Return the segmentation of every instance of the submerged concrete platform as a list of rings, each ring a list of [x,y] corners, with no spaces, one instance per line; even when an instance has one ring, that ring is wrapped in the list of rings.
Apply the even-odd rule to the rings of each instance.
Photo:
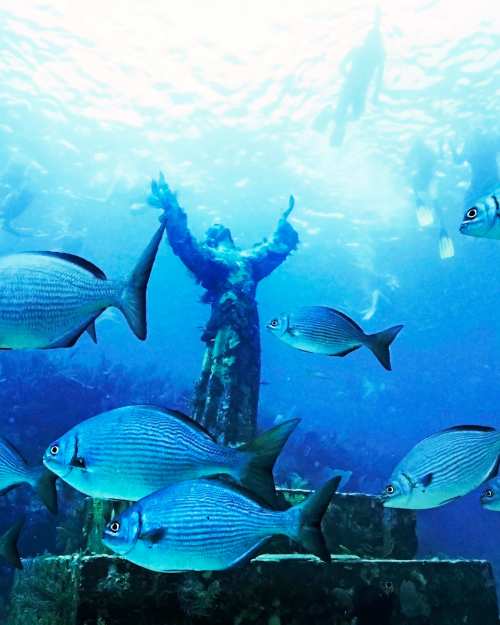
[[[25,570],[16,573],[7,625],[357,625],[498,625],[498,610],[494,581],[490,565],[486,561],[436,560],[371,560],[337,556],[329,566],[312,556],[289,555],[263,555],[242,567],[219,573],[155,574],[111,555],[42,557],[24,561]]]

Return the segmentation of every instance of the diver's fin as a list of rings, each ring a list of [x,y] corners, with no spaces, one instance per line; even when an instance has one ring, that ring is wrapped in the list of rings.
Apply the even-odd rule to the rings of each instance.
[[[276,502],[276,495],[273,474],[273,467],[287,440],[299,423],[300,419],[291,419],[265,432],[249,443],[240,446],[238,450],[249,455],[249,459],[240,470],[238,478],[242,486],[254,493],[269,505],[273,506]]]
[[[24,524],[24,517],[22,517],[17,521],[0,537],[0,554],[6,561],[17,569],[21,569],[23,568],[18,551],[17,542],[22,528]]]
[[[360,348],[361,346],[362,345],[359,345],[352,347],[341,352],[335,354],[331,354],[332,357],[344,357]]]
[[[125,316],[130,327],[136,336],[141,340],[145,340],[147,333],[146,304],[146,294],[147,286],[151,272],[157,253],[160,242],[164,231],[165,227],[162,223],[141,256],[137,264],[129,278],[121,296],[119,306]]]
[[[309,552],[315,555],[325,562],[329,563],[331,559],[324,537],[321,530],[321,522],[326,512],[332,497],[336,491],[341,481],[341,476],[336,476],[330,480],[318,490],[307,498],[305,502],[299,505],[299,514],[300,514],[298,534],[296,538],[301,545]]]
[[[402,325],[397,325],[381,332],[366,336],[365,344],[373,353],[386,370],[391,370],[390,352],[389,347],[404,326]]]
[[[95,320],[94,318],[88,326],[87,325],[86,331],[89,335],[94,343],[97,344],[97,337],[95,324]]]
[[[454,247],[453,242],[448,233],[444,227],[442,227],[440,233],[438,245],[439,249],[439,255],[442,260],[454,257]]]
[[[33,485],[35,491],[42,502],[52,514],[56,515],[58,511],[57,491],[56,486],[57,475],[42,466],[37,468],[37,474],[35,478],[36,480]]]

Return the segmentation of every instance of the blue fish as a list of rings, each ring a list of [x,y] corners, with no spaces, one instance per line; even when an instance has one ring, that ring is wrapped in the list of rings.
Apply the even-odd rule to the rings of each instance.
[[[340,482],[340,477],[335,477],[301,504],[284,511],[275,511],[262,504],[236,487],[216,480],[203,480],[186,481],[156,492],[134,504],[113,519],[106,525],[103,536],[103,543],[116,553],[134,563],[150,570],[162,572],[223,570],[250,559],[269,537],[282,534],[294,540],[309,552],[329,563],[330,557],[321,529],[321,521]]]
[[[272,470],[278,455],[300,420],[293,419],[283,423],[264,433],[252,442],[236,448],[222,446],[203,428],[191,418],[177,411],[144,405],[122,407],[97,415],[78,424],[50,445],[43,456],[46,467],[76,489],[92,497],[136,501],[157,490],[179,481],[222,474],[229,476],[271,504],[276,499]]]

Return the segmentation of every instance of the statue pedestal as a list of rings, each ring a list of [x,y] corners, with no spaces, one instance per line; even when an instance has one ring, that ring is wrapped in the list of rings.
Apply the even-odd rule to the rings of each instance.
[[[7,625],[287,625],[459,625],[498,625],[497,601],[491,567],[486,561],[390,560],[370,560],[337,556],[329,566],[312,556],[295,555],[263,555],[244,567],[216,573],[154,574],[111,555],[42,557],[25,561],[25,571],[17,572]]]
[[[100,527],[112,511],[112,504],[86,500],[82,513],[82,523],[86,540],[86,553],[39,557],[23,560],[24,571],[16,571],[6,625],[367,625],[498,625],[497,599],[491,566],[486,561],[412,560],[417,550],[415,514],[409,511],[384,509],[379,498],[357,494],[338,494],[333,497],[322,527],[330,552],[335,553],[332,564],[325,564],[313,556],[294,553],[296,546],[286,539],[275,539],[263,547],[267,553],[246,564],[224,572],[203,573],[155,574],[113,555],[102,553],[99,543]],[[282,503],[296,503],[308,495],[307,491],[282,491]]]

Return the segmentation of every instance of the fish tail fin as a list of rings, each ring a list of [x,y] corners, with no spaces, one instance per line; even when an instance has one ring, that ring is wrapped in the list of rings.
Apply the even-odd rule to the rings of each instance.
[[[250,442],[239,447],[238,451],[246,454],[249,458],[240,468],[237,476],[241,484],[271,505],[276,504],[276,494],[273,473],[273,468],[276,461],[289,437],[299,423],[300,419],[291,419],[265,432]]]
[[[6,561],[17,569],[21,569],[23,568],[19,554],[17,544],[18,539],[24,523],[24,517],[20,517],[0,538],[0,554]]]
[[[326,482],[322,487],[312,494],[301,504],[295,508],[299,514],[298,529],[295,538],[308,552],[315,555],[327,563],[331,561],[331,556],[326,544],[321,528],[321,523],[333,496],[337,490],[341,481],[341,476],[336,476]]]
[[[403,327],[403,325],[397,325],[383,331],[367,336],[367,340],[366,344],[386,370],[391,370],[390,349],[389,351],[390,346]]]
[[[39,498],[52,514],[56,515],[58,511],[58,505],[56,484],[57,476],[42,465],[34,470],[33,481],[33,487]]]
[[[130,327],[136,336],[141,340],[145,340],[147,333],[146,304],[146,294],[147,286],[151,272],[157,253],[160,242],[164,232],[165,226],[162,224],[153,237],[144,251],[129,278],[121,294],[119,305]]]

